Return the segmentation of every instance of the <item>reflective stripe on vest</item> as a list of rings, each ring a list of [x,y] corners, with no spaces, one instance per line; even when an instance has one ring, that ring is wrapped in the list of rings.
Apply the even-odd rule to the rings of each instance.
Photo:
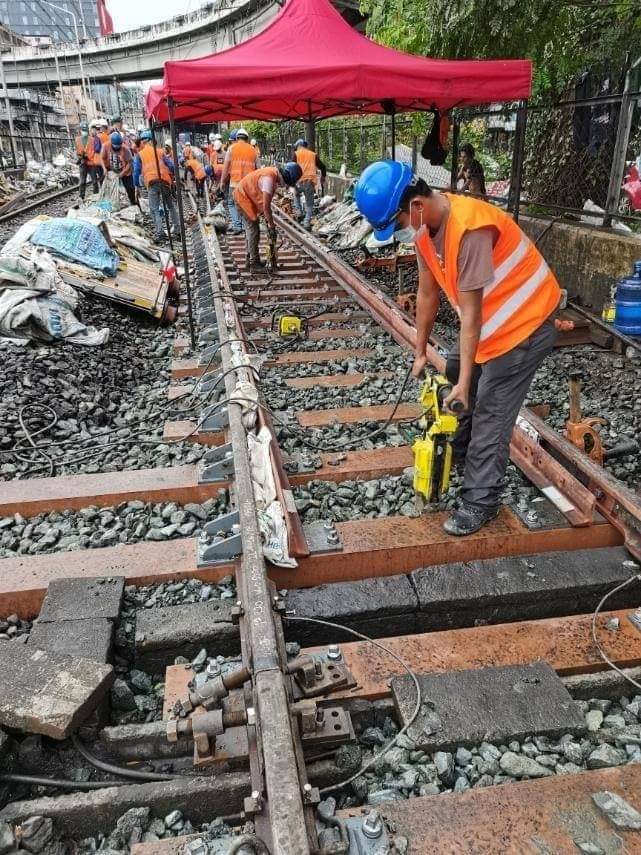
[[[250,220],[256,220],[264,210],[263,199],[263,192],[259,187],[259,182],[262,177],[272,177],[274,184],[274,191],[279,184],[279,170],[275,167],[264,167],[253,171],[243,179],[234,191],[234,200]]]
[[[142,177],[146,188],[154,181],[161,180],[170,185],[172,181],[171,173],[163,161],[164,153],[161,149],[156,149],[156,152],[151,144],[147,143],[140,149],[139,154],[142,165]],[[158,158],[158,165],[156,162],[156,153]],[[158,171],[158,166],[160,167],[160,175]]]
[[[230,184],[237,185],[246,175],[255,170],[256,157],[256,153],[253,147],[247,142],[241,140],[233,143],[229,150],[230,154]]]
[[[296,161],[301,168],[302,174],[299,181],[312,181],[315,185],[317,180],[316,159],[315,152],[307,148],[298,148],[295,153]]]
[[[493,227],[498,234],[493,250],[494,274],[493,281],[483,289],[482,323],[476,361],[482,363],[502,355],[522,343],[544,322],[557,307],[560,297],[560,289],[552,272],[537,249],[508,215],[491,204],[470,197],[445,194],[449,201],[450,211],[445,228],[444,263],[440,264],[427,230],[422,228],[416,239],[416,248],[454,308],[458,310],[458,257],[461,241],[468,231],[485,227]]]

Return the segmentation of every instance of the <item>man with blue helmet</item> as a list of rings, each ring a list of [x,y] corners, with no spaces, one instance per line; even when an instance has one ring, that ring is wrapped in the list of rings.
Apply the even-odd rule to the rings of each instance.
[[[417,336],[413,374],[420,377],[427,363],[426,348],[439,308],[441,290],[460,318],[459,342],[447,359],[446,375],[454,386],[444,404],[462,400],[465,408],[453,445],[454,456],[465,469],[458,507],[443,525],[448,534],[469,535],[498,515],[503,480],[509,457],[509,445],[514,424],[535,372],[552,349],[556,339],[554,316],[560,297],[559,285],[540,253],[509,215],[487,202],[467,195],[433,192],[423,180],[414,176],[409,166],[393,161],[379,161],[366,168],[356,186],[354,196],[359,209],[372,225],[378,240],[396,239],[415,242],[419,274],[416,322]]]
[[[126,192],[131,205],[136,205],[135,190],[133,176],[133,157],[128,147],[124,145],[122,136],[120,132],[116,131],[110,134],[109,142],[103,146],[101,154],[104,173],[111,172],[117,175]]]
[[[160,148],[154,146],[152,132],[148,129],[141,132],[141,146],[134,160],[134,187],[146,186],[148,193],[148,199],[150,211],[154,225],[155,241],[161,244],[165,239],[162,209],[169,214],[175,234],[179,234],[180,228],[178,213],[174,201],[172,191],[175,169],[173,158]]]

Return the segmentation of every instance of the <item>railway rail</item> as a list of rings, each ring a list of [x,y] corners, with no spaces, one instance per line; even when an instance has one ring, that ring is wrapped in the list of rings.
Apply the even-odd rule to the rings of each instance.
[[[3,212],[0,209],[0,223],[7,223],[22,215],[42,207],[52,202],[62,199],[70,193],[79,190],[79,184],[74,184],[57,190],[52,191],[48,188],[31,193],[23,199],[19,205]]]
[[[55,624],[60,654],[70,622],[106,618],[106,611],[63,616],[59,597],[75,576],[103,603],[98,586],[127,585],[109,620],[118,625],[118,674],[132,676],[122,650],[128,649],[140,683],[145,672],[162,681],[162,718],[105,726],[103,721],[84,722],[80,736],[121,785],[81,793],[15,781],[0,818],[13,824],[44,815],[74,839],[109,830],[128,808],[149,808],[157,817],[178,809],[191,823],[178,837],[165,816],[166,839],[131,839],[131,855],[220,852],[303,853],[448,853],[637,851],[641,836],[641,621],[638,606],[641,502],[635,493],[525,407],[513,436],[510,457],[532,486],[479,533],[460,540],[443,534],[444,508],[417,515],[408,506],[409,434],[420,413],[412,383],[401,391],[415,337],[413,320],[386,295],[281,212],[278,271],[255,278],[246,274],[243,238],[215,235],[192,204],[187,229],[199,347],[192,351],[188,338],[175,338],[163,441],[193,442],[208,448],[199,465],[5,482],[0,516],[109,511],[145,503],[172,503],[166,518],[217,498],[220,516],[202,522],[200,536],[136,542],[5,558],[0,562],[0,615]],[[282,342],[272,333],[273,313],[290,308],[308,316],[307,336]],[[197,827],[220,817],[236,827],[252,821],[232,842]],[[156,608],[156,598],[195,590],[186,600]],[[430,355],[436,369],[443,367],[442,342],[435,340]],[[287,531],[286,548],[273,536],[267,562],[264,543],[275,531]],[[195,597],[218,586],[229,601]],[[126,782],[134,763],[151,780]],[[151,589],[152,608],[139,598]]]

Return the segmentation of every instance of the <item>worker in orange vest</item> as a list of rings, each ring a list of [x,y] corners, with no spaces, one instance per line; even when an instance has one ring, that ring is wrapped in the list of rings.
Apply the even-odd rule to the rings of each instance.
[[[196,185],[197,195],[200,198],[204,198],[204,188],[207,176],[206,168],[202,163],[193,156],[191,156],[184,164],[186,172],[191,175]]]
[[[90,176],[92,183],[92,188],[94,193],[99,193],[99,164],[96,163],[96,154],[100,155],[100,140],[95,136],[95,128],[93,134],[86,122],[80,122],[80,132],[75,139],[75,146],[78,160],[79,170],[79,189],[80,199],[84,201],[86,190],[87,180]]]
[[[110,136],[108,144],[103,146],[101,152],[103,172],[113,172],[119,179],[126,192],[130,205],[136,205],[136,199],[133,178],[133,156],[129,148],[125,145],[122,134],[115,130]]]
[[[303,224],[306,229],[311,230],[311,221],[313,213],[315,194],[318,182],[317,170],[321,170],[321,182],[324,182],[326,174],[326,167],[315,152],[309,146],[307,140],[301,138],[294,143],[295,160],[302,168],[302,177],[294,189],[294,202],[299,218],[303,218]],[[300,197],[304,197],[304,214],[303,212]]]
[[[243,178],[258,167],[258,160],[255,149],[250,145],[248,133],[243,127],[230,133],[230,140],[234,139],[226,153],[221,182],[221,187],[228,196],[227,201],[232,227],[230,231],[234,234],[240,234],[243,229],[243,223],[236,209],[233,192]]]
[[[301,175],[301,170],[297,163],[290,162],[281,167],[272,166],[260,168],[249,173],[240,181],[234,190],[234,200],[244,223],[249,269],[252,274],[265,270],[265,264],[261,261],[259,253],[260,219],[261,214],[266,222],[270,240],[274,241],[276,233],[272,212],[272,201],[278,186],[294,186]]]
[[[214,181],[220,184],[222,176],[226,152],[225,154],[223,143],[221,139],[215,139],[211,145],[211,150],[209,160],[209,164],[212,168]]]
[[[458,507],[443,524],[448,535],[470,535],[499,514],[502,483],[507,467],[512,430],[534,374],[554,346],[558,334],[553,320],[561,297],[558,282],[539,251],[507,213],[485,201],[465,195],[434,193],[424,180],[414,176],[409,166],[396,161],[378,161],[364,170],[353,192],[358,209],[373,226],[376,239],[415,242],[419,272],[417,303],[414,376],[421,377],[427,362],[426,348],[438,313],[441,290],[460,318],[459,344],[448,355],[446,374],[453,386],[444,406],[460,400],[465,408],[453,444],[454,459],[465,466]]]
[[[166,154],[164,150],[153,145],[152,131],[147,129],[141,132],[141,146],[134,159],[134,187],[147,187],[150,212],[154,225],[156,244],[165,241],[163,216],[161,212],[161,205],[171,218],[174,232],[178,233],[180,229],[178,214],[172,193],[173,177],[175,170],[173,159]]]

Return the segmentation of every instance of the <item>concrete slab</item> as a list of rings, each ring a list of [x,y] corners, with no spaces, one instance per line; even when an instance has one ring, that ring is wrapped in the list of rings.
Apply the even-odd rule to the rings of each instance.
[[[145,669],[163,674],[166,666],[172,664],[177,654],[191,658],[204,646],[211,655],[233,655],[240,651],[239,629],[231,621],[232,600],[211,600],[202,603],[138,610],[136,614],[136,662]]]
[[[8,643],[0,646],[0,673],[2,677],[2,690],[0,694],[0,724],[20,730],[46,735],[56,739],[64,739],[93,712],[113,682],[114,674],[111,665],[102,665],[86,659],[68,657],[14,643]]]
[[[95,578],[68,578],[51,581],[38,619],[42,623],[48,622],[103,618],[115,621],[118,617],[124,588],[124,577],[111,576]]]
[[[418,598],[407,576],[380,577],[358,581],[322,585],[311,588],[288,590],[286,597],[286,608],[300,617],[312,617],[340,623],[370,635],[391,635],[411,631],[414,624],[414,614],[418,605]],[[336,642],[352,641],[354,637],[336,630],[327,630],[321,626],[299,622],[285,624],[288,636],[306,645],[325,643],[329,637]]]
[[[109,618],[89,618],[85,619],[49,622],[35,621],[27,643],[32,648],[37,648],[60,655],[75,656],[81,653],[83,658],[102,663],[108,663],[110,655],[114,628],[114,624]]]
[[[482,741],[503,742],[536,734],[554,738],[568,732],[584,732],[585,721],[560,678],[547,663],[537,662],[528,665],[495,667],[418,675],[423,701],[421,712],[407,733],[424,750],[446,749],[459,745],[475,745]],[[392,694],[403,725],[410,719],[416,704],[416,690],[412,679],[408,675],[394,678],[391,683]]]
[[[480,620],[493,623],[588,612],[602,596],[632,574],[622,564],[630,557],[623,547],[614,546],[606,548],[583,549],[444,564],[421,568],[410,574],[418,597],[420,613],[416,616],[419,631],[469,626]],[[620,608],[636,602],[634,589],[627,589],[608,602],[608,608]]]
[[[0,812],[0,820],[18,824],[28,817],[38,815],[52,818],[57,830],[76,839],[111,831],[122,814],[133,806],[150,807],[154,815],[163,816],[174,810],[179,810],[195,824],[211,821],[213,817],[238,813],[242,810],[243,798],[251,793],[249,774],[244,772],[232,772],[207,776],[187,776],[177,781],[125,785],[84,793],[65,794],[54,797],[45,797],[9,803]]]

